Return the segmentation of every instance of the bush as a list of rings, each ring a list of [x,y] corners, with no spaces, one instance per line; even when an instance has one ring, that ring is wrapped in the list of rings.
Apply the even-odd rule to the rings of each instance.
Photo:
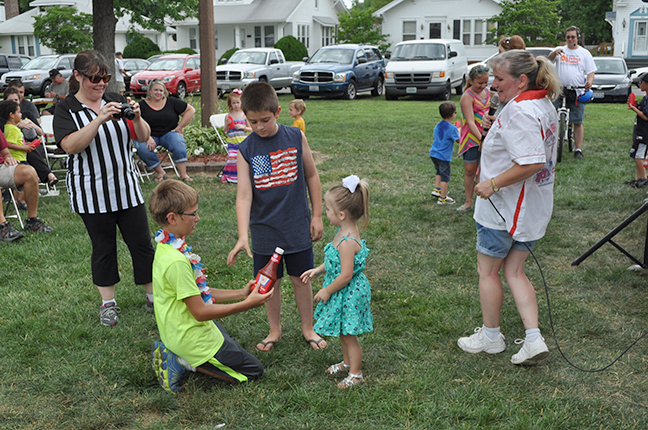
[[[308,51],[304,44],[293,36],[288,35],[282,38],[275,44],[275,48],[282,51],[284,56],[287,61],[301,61],[305,57],[309,57]]]
[[[197,124],[190,124],[184,127],[183,133],[185,140],[188,154],[192,155],[225,153],[216,134],[218,132],[212,127],[203,127]]]
[[[198,53],[194,50],[190,48],[189,49],[188,47],[179,49],[174,53],[181,54],[187,54],[191,55],[196,54]]]
[[[229,59],[233,54],[235,52],[240,49],[235,47],[225,52],[219,59],[217,63],[217,65],[220,65],[223,58]]]
[[[129,44],[124,48],[123,52],[124,58],[140,58],[145,59],[153,55],[161,53],[159,46],[150,39],[142,35],[137,34]]]

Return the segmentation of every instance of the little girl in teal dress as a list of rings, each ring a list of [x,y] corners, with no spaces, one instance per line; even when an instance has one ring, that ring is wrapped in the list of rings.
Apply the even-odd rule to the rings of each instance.
[[[352,175],[344,179],[343,184],[332,188],[325,194],[326,214],[331,223],[340,227],[333,241],[325,245],[325,263],[318,267],[307,271],[301,275],[302,281],[308,282],[313,278],[325,273],[322,289],[315,295],[314,300],[318,303],[314,315],[317,321],[314,327],[315,332],[321,335],[340,337],[344,360],[329,367],[326,372],[332,375],[348,372],[348,376],[338,384],[338,388],[347,388],[364,382],[361,370],[362,351],[356,336],[373,330],[373,319],[370,308],[371,296],[370,284],[363,272],[369,252],[365,241],[360,239],[358,221],[363,218],[363,230],[368,222],[368,202],[369,194],[367,184],[356,176]]]

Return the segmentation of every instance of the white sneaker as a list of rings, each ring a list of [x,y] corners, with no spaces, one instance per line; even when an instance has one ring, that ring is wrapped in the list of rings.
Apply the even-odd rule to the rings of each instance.
[[[496,339],[492,340],[482,331],[482,327],[478,327],[474,329],[475,334],[468,337],[463,337],[458,340],[457,345],[463,350],[470,353],[474,353],[485,352],[491,354],[498,353],[504,351],[506,347],[504,335],[500,333]]]
[[[515,340],[515,344],[523,343],[522,347],[518,352],[512,356],[511,360],[512,364],[530,366],[539,364],[549,356],[549,351],[543,337],[539,336],[534,342],[529,342],[524,339],[519,339]]]
[[[454,204],[455,202],[455,200],[449,196],[447,196],[444,198],[439,197],[437,201],[437,204],[441,205],[448,204]]]
[[[437,197],[441,197],[440,188],[434,188],[432,192],[431,193],[432,196]]]

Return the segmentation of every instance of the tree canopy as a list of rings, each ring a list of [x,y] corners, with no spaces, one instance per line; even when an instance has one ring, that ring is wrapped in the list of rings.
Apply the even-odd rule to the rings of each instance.
[[[597,45],[604,42],[612,42],[612,28],[609,23],[605,21],[605,13],[612,10],[612,0],[561,0],[559,14],[561,18],[562,30],[572,25],[579,27],[583,39],[581,43],[591,45]]]
[[[34,17],[34,35],[40,40],[42,44],[50,48],[57,54],[75,53],[85,49],[91,49],[93,45],[91,32],[92,26],[92,15],[78,11],[74,8],[62,6],[54,6],[46,8],[43,14]]]
[[[380,21],[372,16],[374,8],[359,8],[357,0],[355,0],[353,6],[349,12],[341,12],[338,16],[339,23],[338,34],[338,41],[344,43],[368,43],[378,45],[381,51],[387,50],[391,44],[385,42],[389,35],[382,34]]]
[[[513,1],[505,0],[500,3],[502,9],[500,13],[492,18],[497,24],[492,37],[487,41],[495,43],[501,35],[520,35],[528,46],[556,46],[559,42],[558,36],[563,30],[558,13],[558,0],[527,0]]]

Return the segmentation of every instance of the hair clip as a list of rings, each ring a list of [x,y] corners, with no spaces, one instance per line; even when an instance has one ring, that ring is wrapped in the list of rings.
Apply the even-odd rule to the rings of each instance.
[[[240,95],[242,94],[242,91],[240,89],[236,88],[232,90],[232,94],[233,93]]]
[[[351,175],[349,176],[344,178],[343,181],[343,186],[348,189],[351,193],[354,193],[360,181],[359,177],[355,175]]]

